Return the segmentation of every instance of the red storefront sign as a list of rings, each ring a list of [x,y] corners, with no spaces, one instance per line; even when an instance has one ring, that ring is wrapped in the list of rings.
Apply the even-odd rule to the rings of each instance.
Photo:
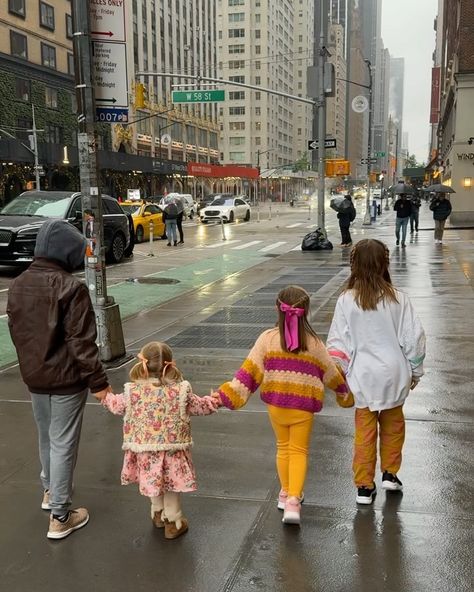
[[[432,70],[432,86],[431,99],[430,122],[431,124],[435,124],[439,123],[440,115],[440,85],[441,67],[433,67]]]
[[[258,168],[232,165],[222,165],[224,166],[201,163],[193,163],[189,162],[187,166],[188,175],[199,177],[222,178],[231,177],[251,179],[257,179],[259,176],[259,172]]]

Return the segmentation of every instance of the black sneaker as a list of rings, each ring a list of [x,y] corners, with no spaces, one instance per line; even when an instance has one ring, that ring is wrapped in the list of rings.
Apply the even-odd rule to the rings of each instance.
[[[386,490],[393,491],[402,491],[403,487],[402,483],[397,477],[397,476],[385,471],[382,478],[382,488]]]
[[[368,505],[372,504],[376,496],[376,487],[374,482],[374,486],[370,489],[366,487],[359,487],[357,493],[356,502],[359,504]]]
[[[399,247],[400,242],[398,239],[396,242],[397,247],[398,245]]]

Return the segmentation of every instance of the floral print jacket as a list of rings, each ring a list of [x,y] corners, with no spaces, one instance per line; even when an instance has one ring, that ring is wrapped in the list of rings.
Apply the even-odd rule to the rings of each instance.
[[[190,415],[208,415],[216,412],[219,405],[212,396],[200,397],[194,394],[188,381],[163,385],[147,381],[125,383],[123,394],[108,394],[102,404],[111,412],[118,415],[124,415],[123,434],[123,450],[130,450],[134,452],[168,451],[175,450],[187,450],[193,445],[191,433]]]

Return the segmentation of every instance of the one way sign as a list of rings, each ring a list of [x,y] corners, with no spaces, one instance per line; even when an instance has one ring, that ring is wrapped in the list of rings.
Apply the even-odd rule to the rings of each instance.
[[[331,148],[335,149],[337,147],[337,143],[336,139],[332,138],[325,140],[325,147],[326,149]],[[319,147],[319,140],[308,140],[308,150],[317,150]]]

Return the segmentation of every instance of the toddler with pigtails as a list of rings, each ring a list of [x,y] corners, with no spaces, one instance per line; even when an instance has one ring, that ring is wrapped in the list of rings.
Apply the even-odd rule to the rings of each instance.
[[[216,396],[199,397],[193,393],[190,383],[186,381],[173,360],[172,351],[165,343],[151,342],[143,347],[138,356],[138,363],[130,370],[130,382],[125,383],[123,394],[109,394],[99,397],[103,406],[114,414],[124,415],[123,438],[124,461],[121,476],[122,485],[137,483],[141,494],[150,498],[152,521],[157,528],[163,528],[165,539],[175,539],[188,531],[188,521],[182,514],[180,494],[197,490],[196,477],[190,450],[192,443],[190,416],[213,414],[221,403]]]

